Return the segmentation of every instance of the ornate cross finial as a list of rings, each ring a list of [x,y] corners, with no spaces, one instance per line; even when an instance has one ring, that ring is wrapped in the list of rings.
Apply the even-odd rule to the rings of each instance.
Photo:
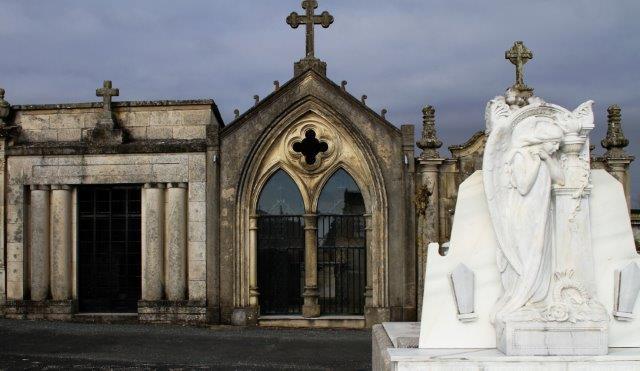
[[[416,144],[423,151],[420,157],[425,158],[438,158],[439,156],[437,149],[442,146],[442,142],[437,138],[435,126],[435,110],[433,106],[429,105],[422,109],[423,116],[423,127],[421,139]]]
[[[301,141],[293,143],[293,150],[300,153],[304,155],[305,161],[308,165],[313,165],[316,161],[316,156],[321,152],[326,152],[328,149],[328,143],[321,141],[316,138],[316,134],[314,130],[310,129],[305,132],[305,138]]]
[[[621,113],[621,108],[617,105],[612,105],[607,108],[608,116],[608,124],[606,137],[601,142],[602,147],[606,148],[607,150],[604,157],[627,157],[624,148],[629,144],[629,140],[624,135],[622,130]]]
[[[304,0],[302,3],[302,8],[306,11],[304,17],[295,12],[293,12],[287,17],[286,22],[294,29],[303,24],[306,24],[306,58],[311,59],[315,58],[314,51],[314,25],[318,24],[327,29],[333,22],[335,18],[326,11],[322,12],[321,15],[315,15],[314,11],[318,6],[318,2],[315,0]]]
[[[526,47],[522,41],[516,41],[510,50],[505,51],[505,59],[508,59],[511,63],[515,65],[516,69],[516,81],[513,88],[519,91],[532,91],[533,89],[526,86],[524,82],[524,64],[529,60],[533,58],[533,53]]]
[[[301,7],[306,10],[304,17],[293,11],[286,19],[286,22],[294,29],[303,24],[306,26],[306,54],[304,58],[294,64],[294,76],[297,76],[311,69],[326,77],[326,63],[321,61],[315,57],[314,44],[314,25],[319,24],[324,28],[328,28],[333,23],[334,19],[326,10],[319,15],[315,15],[314,11],[318,6],[317,0],[304,0]]]
[[[119,96],[119,89],[112,88],[112,81],[106,79],[103,83],[103,87],[96,89],[96,96],[100,96],[103,97],[103,111],[105,115],[111,117],[111,112],[112,96]]]
[[[101,145],[114,144],[121,144],[123,141],[123,131],[116,126],[112,110],[112,97],[119,96],[119,89],[113,88],[111,80],[105,80],[103,83],[103,87],[96,89],[96,96],[99,96],[103,98],[103,112],[96,126],[92,131],[89,140],[95,144]]]

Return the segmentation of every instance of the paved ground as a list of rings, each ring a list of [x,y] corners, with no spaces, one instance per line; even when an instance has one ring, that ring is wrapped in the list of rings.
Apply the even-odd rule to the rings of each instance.
[[[32,321],[21,321],[0,319],[0,370],[31,369],[122,369],[213,369],[236,370],[363,370],[370,369],[371,353],[370,330],[297,330],[227,327],[198,328],[173,326],[86,324]]]

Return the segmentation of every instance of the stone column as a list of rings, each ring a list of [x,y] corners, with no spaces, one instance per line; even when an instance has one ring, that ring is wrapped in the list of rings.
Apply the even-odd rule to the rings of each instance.
[[[304,302],[302,310],[303,316],[308,318],[320,316],[320,307],[318,303],[317,268],[317,214],[304,214],[305,243],[305,283],[303,297],[304,295]]]
[[[144,185],[143,192],[142,245],[142,300],[149,301],[157,301],[163,299],[164,284],[164,255],[163,257],[164,243],[164,184],[158,183],[148,183]]]
[[[415,197],[417,225],[416,232],[418,285],[417,288],[418,306],[417,310],[419,319],[421,314],[424,289],[424,282],[428,244],[432,242],[439,242],[439,185],[439,167],[444,160],[441,158],[432,158],[421,156],[418,160],[417,181]]]
[[[257,215],[251,215],[249,218],[249,285],[249,303],[251,307],[256,307],[260,304],[258,298],[259,294],[257,282],[257,234],[258,230],[257,221]]]
[[[51,216],[50,220],[51,232],[51,292],[53,300],[71,300],[71,265],[72,233],[72,201],[71,188],[67,185],[51,185]]]
[[[29,231],[31,244],[30,249],[31,299],[35,301],[42,301],[47,299],[49,295],[50,273],[50,254],[49,250],[50,238],[49,221],[50,223],[50,189],[48,185],[31,185],[31,198],[29,218],[30,218],[30,226]]]
[[[608,124],[606,137],[601,141],[601,145],[607,150],[604,155],[607,171],[619,181],[622,183],[628,207],[631,208],[631,184],[628,170],[631,162],[634,160],[634,157],[626,153],[624,149],[628,146],[629,141],[625,136],[622,129],[621,108],[617,105],[612,105],[608,107]]]
[[[364,297],[365,295],[365,308],[369,308],[374,307],[373,294],[373,258],[374,254],[371,248],[373,239],[372,226],[372,215],[369,213],[363,215],[365,218],[365,222],[366,258],[366,283]]]
[[[622,184],[625,195],[626,200],[629,210],[631,207],[631,180],[629,174],[629,168],[631,163],[634,159],[634,157],[630,156],[625,153],[624,156],[617,157],[605,157],[606,168],[608,172]]]
[[[187,198],[187,183],[170,183],[167,185],[166,198],[166,222],[165,226],[166,240],[165,260],[166,278],[166,299],[174,301],[185,300],[187,285]]]
[[[443,143],[437,138],[435,124],[435,108],[429,105],[423,108],[423,126],[421,138],[416,144],[423,151],[418,159],[415,196],[416,212],[417,277],[417,317],[420,318],[422,307],[427,251],[428,244],[432,242],[439,242],[439,220],[440,216],[439,203],[439,169],[444,159],[440,158],[438,150]]]

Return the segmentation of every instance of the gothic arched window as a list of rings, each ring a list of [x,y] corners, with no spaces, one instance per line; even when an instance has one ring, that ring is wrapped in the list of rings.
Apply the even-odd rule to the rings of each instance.
[[[296,184],[286,172],[282,170],[278,170],[271,176],[261,191],[256,212],[257,215],[300,215],[304,214],[304,204],[299,190]]]
[[[345,215],[362,215],[365,211],[365,207],[363,197],[359,188],[351,176],[344,169],[338,169],[331,177],[325,185],[319,197],[317,210],[318,214]]]

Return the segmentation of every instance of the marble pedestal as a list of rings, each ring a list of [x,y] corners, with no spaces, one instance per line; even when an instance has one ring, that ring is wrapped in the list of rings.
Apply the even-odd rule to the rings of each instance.
[[[608,355],[588,356],[507,356],[496,348],[449,349],[445,348],[439,349],[417,349],[420,323],[398,322],[372,326],[372,370],[379,370],[439,370],[491,371],[496,370],[558,371],[625,370],[640,370],[640,348],[608,348]],[[465,333],[460,333],[456,336],[465,337]]]

